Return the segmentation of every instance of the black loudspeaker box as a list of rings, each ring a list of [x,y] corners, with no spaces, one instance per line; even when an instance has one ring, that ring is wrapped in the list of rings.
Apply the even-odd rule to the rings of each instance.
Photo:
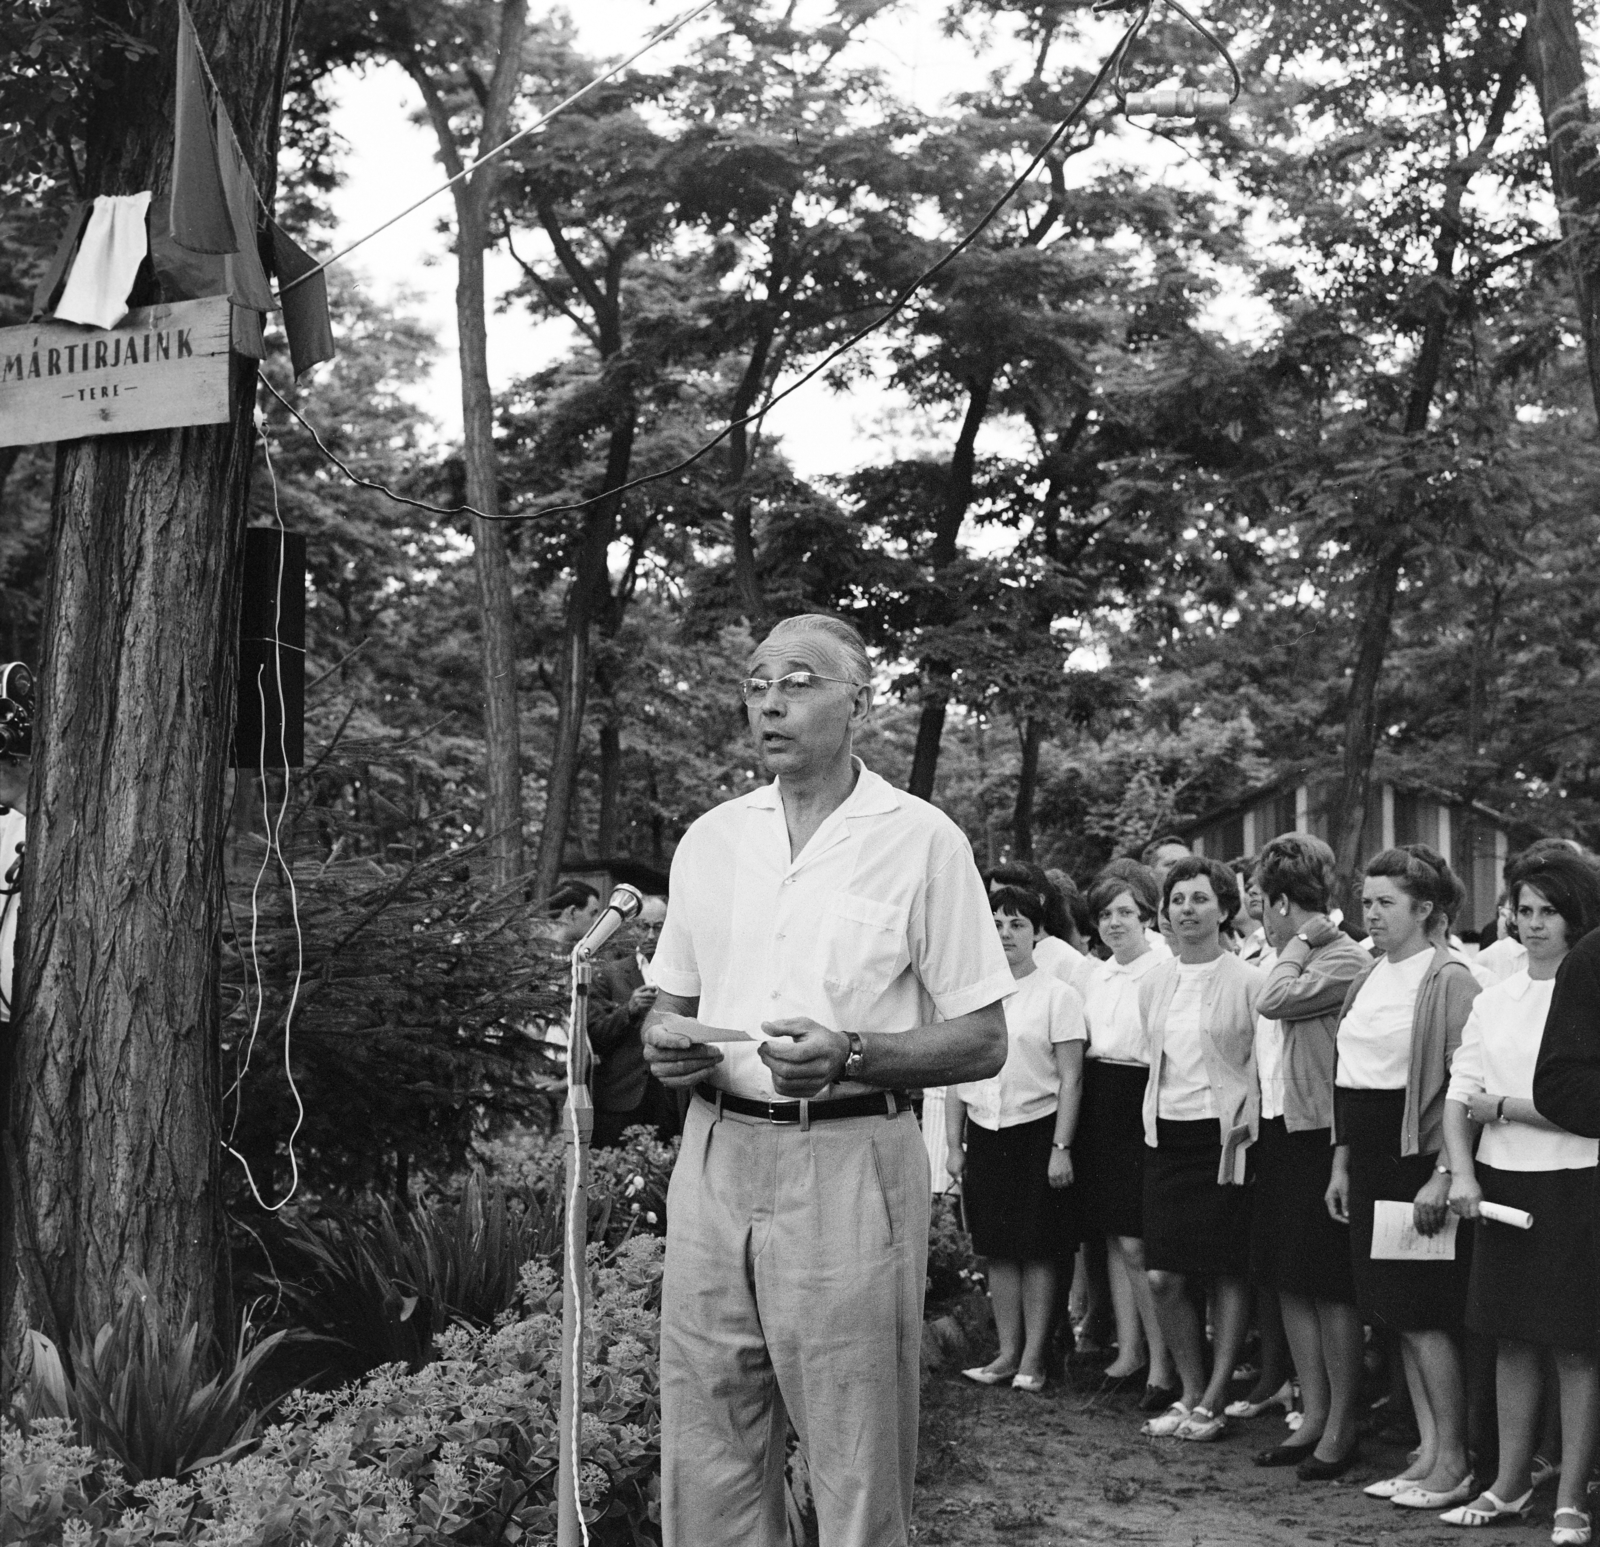
[[[246,529],[239,631],[239,667],[234,766],[242,769],[299,767],[304,765],[305,635],[306,537],[302,534],[254,526]]]

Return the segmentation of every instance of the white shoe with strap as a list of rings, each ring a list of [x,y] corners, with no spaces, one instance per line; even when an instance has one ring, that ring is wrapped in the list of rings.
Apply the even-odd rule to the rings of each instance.
[[[1441,1514],[1440,1519],[1448,1525],[1463,1527],[1484,1527],[1501,1521],[1520,1520],[1532,1496],[1532,1487],[1518,1499],[1508,1502],[1501,1499],[1491,1490],[1486,1490],[1475,1500]]]
[[[1167,1411],[1148,1420],[1141,1428],[1141,1433],[1153,1437],[1169,1437],[1175,1434],[1182,1425],[1187,1422],[1191,1415],[1191,1409],[1180,1400],[1174,1403]]]

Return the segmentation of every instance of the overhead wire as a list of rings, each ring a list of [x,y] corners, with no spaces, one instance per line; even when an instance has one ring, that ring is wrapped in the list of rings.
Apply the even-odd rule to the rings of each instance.
[[[281,287],[280,294],[292,289],[341,260],[406,216],[465,179],[527,137],[542,128],[562,112],[620,73],[637,60],[690,22],[712,8],[719,0],[705,0],[699,6],[657,29],[633,54],[568,96],[539,118],[482,154],[467,166],[375,228]]]
[[[1238,72],[1225,48],[1175,0],[1134,0],[1135,18],[1106,57],[1089,84],[1032,158],[974,225],[936,261],[903,288],[881,313],[850,335],[785,389],[767,398],[757,409],[731,422],[684,459],[664,469],[642,475],[582,500],[565,502],[529,511],[487,512],[467,504],[446,508],[403,496],[379,482],[359,477],[327,447],[312,425],[263,376],[262,383],[312,435],[322,453],[355,484],[377,491],[400,503],[441,515],[471,515],[487,521],[511,522],[542,519],[577,512],[651,484],[678,476],[701,460],[737,430],[762,420],[778,405],[899,314],[912,298],[968,249],[1001,213],[1078,120],[1114,72],[1119,83],[1124,58],[1157,3],[1171,4],[1221,52],[1233,73],[1237,95]]]

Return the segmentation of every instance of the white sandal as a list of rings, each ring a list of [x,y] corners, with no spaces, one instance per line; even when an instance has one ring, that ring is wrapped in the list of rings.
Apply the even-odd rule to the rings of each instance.
[[[1277,1407],[1282,1407],[1286,1412],[1293,1409],[1294,1394],[1292,1384],[1286,1380],[1277,1391],[1261,1402],[1252,1402],[1243,1399],[1228,1403],[1224,1410],[1224,1416],[1230,1419],[1253,1419]]]
[[[1502,1500],[1490,1490],[1485,1490],[1476,1501],[1450,1510],[1440,1515],[1441,1521],[1449,1525],[1464,1527],[1483,1527],[1505,1520],[1520,1520],[1532,1496],[1532,1487],[1518,1499],[1510,1502]],[[1481,1506],[1485,1501],[1492,1507],[1486,1509]]]
[[[1591,1541],[1592,1531],[1591,1517],[1589,1513],[1575,1507],[1562,1507],[1555,1510],[1555,1521],[1550,1540],[1558,1547],[1583,1547]],[[1582,1523],[1576,1526],[1564,1526],[1559,1523],[1562,1516],[1575,1517]]]

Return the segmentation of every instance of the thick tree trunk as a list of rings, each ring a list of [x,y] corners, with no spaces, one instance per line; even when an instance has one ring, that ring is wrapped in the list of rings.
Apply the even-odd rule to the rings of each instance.
[[[1394,607],[1407,548],[1403,540],[1393,541],[1384,549],[1369,574],[1359,640],[1347,698],[1342,771],[1338,799],[1332,815],[1330,838],[1338,861],[1338,875],[1345,887],[1353,887],[1364,829],[1366,806],[1377,736],[1377,690],[1385,660]]]
[[[1526,9],[1529,20],[1528,69],[1536,87],[1546,131],[1552,179],[1585,348],[1592,397],[1600,417],[1600,238],[1595,229],[1600,210],[1600,168],[1579,137],[1589,129],[1591,119],[1582,52],[1570,0],[1538,0]]]
[[[486,765],[485,824],[489,832],[495,885],[510,885],[524,870],[515,618],[506,530],[501,523],[476,517],[471,520],[479,601]],[[464,454],[468,503],[492,515],[499,511],[497,461],[493,438],[493,401],[488,377],[485,308],[484,250],[487,243],[486,216],[481,191],[468,185],[458,198],[457,309],[463,406]]]
[[[17,983],[18,1008],[4,1164],[10,1195],[3,1274],[5,1351],[14,1356],[24,1329],[41,1328],[64,1348],[74,1330],[91,1332],[111,1316],[128,1272],[144,1274],[166,1319],[196,1318],[204,1341],[227,1310],[218,1123],[218,940],[226,776],[232,742],[239,566],[253,443],[254,364],[235,361],[230,424],[64,442],[58,455]],[[125,13],[155,49],[134,61],[108,50],[89,119],[85,180],[92,195],[165,188],[170,170],[176,7],[147,5]],[[284,63],[301,0],[190,0],[196,27],[264,197],[272,197]]]
[[[1033,860],[1033,817],[1044,725],[1041,719],[1030,715],[1020,728],[1020,762],[1012,823],[1012,844],[1014,857],[1019,860]]]
[[[987,412],[993,381],[992,371],[971,385],[968,405],[948,469],[944,494],[928,556],[936,578],[959,557],[959,531],[972,498],[976,439]],[[931,801],[950,692],[951,663],[932,656],[923,662],[927,686],[924,694],[908,787],[909,793]],[[932,621],[950,621],[943,614]]]
[[[486,767],[485,825],[488,830],[495,885],[510,885],[523,872],[523,855],[519,718],[516,676],[516,632],[509,558],[504,526],[498,521],[476,517],[471,518],[479,601]],[[497,460],[493,437],[493,399],[488,376],[484,261],[493,197],[503,164],[493,162],[453,188],[457,220],[457,315],[463,412],[463,445],[468,503],[493,517],[499,511]],[[511,111],[521,79],[527,0],[503,0],[494,69],[486,91],[478,143],[480,154],[502,141],[509,131]],[[409,35],[400,36],[392,49],[420,90],[438,141],[441,160],[452,177],[465,169],[457,133],[439,86],[411,45]]]

